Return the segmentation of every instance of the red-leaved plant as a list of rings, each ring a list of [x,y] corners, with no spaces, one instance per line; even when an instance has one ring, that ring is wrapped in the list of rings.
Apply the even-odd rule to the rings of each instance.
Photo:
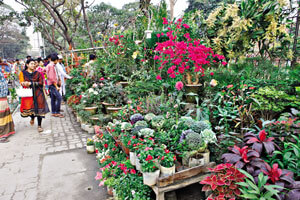
[[[214,169],[209,169],[209,170],[214,173],[212,175],[207,177],[199,183],[204,184],[202,191],[212,191],[212,194],[206,199],[209,200],[226,200],[227,198],[230,200],[234,200],[236,196],[240,195],[239,185],[235,184],[239,182],[244,182],[244,180],[246,176],[240,172],[237,168],[236,168],[231,164],[227,163],[225,164],[221,164],[217,165]]]
[[[256,151],[251,149],[247,146],[240,148],[237,146],[233,146],[235,147],[229,147],[229,151],[230,150],[234,153],[226,153],[222,155],[222,159],[224,159],[225,163],[230,163],[234,165],[235,167],[239,168],[243,168],[245,167],[249,173],[255,172],[254,171],[254,167],[259,167],[264,165],[264,163],[262,159],[260,158],[260,154]]]
[[[264,147],[268,155],[272,154],[275,149],[275,143],[273,142],[274,138],[272,137],[267,137],[267,132],[266,134],[265,130],[261,130],[263,131],[260,131],[258,136],[253,133],[250,132],[245,134],[244,137],[247,144],[252,144],[252,149],[255,150],[261,154],[262,152],[263,147]]]

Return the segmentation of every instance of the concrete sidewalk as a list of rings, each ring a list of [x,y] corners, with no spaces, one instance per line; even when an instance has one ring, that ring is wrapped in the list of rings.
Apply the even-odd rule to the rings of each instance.
[[[67,106],[61,106],[64,111],[65,118],[54,118],[49,113],[43,121],[42,126],[45,132],[41,133],[37,133],[37,120],[34,126],[29,125],[30,118],[22,118],[19,111],[15,112],[13,116],[16,130],[16,134],[9,138],[10,142],[0,144],[0,200],[84,200],[89,199],[106,200],[107,196],[105,188],[100,188],[94,178],[98,169],[98,165],[96,159],[95,154],[90,155],[86,153],[85,147],[86,139],[92,136],[81,130],[80,125],[76,123],[75,118]]]

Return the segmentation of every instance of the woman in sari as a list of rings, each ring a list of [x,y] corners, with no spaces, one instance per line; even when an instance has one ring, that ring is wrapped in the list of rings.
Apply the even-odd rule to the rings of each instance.
[[[29,117],[31,118],[30,123],[33,127],[34,123],[34,118],[37,117],[38,123],[38,132],[43,132],[43,128],[41,127],[42,121],[42,120],[49,111],[45,96],[43,90],[44,81],[42,75],[37,71],[35,71],[35,61],[32,59],[30,59],[26,61],[26,65],[25,70],[22,71],[19,76],[20,82],[23,87],[28,88],[32,88],[33,92],[33,96],[31,97],[23,97],[21,100],[21,105],[20,109],[22,118],[23,117]]]
[[[8,91],[8,86],[6,81],[2,72],[0,70],[0,143],[8,142],[7,138],[11,135],[15,133],[14,126],[14,125],[10,111],[10,110],[7,99]]]

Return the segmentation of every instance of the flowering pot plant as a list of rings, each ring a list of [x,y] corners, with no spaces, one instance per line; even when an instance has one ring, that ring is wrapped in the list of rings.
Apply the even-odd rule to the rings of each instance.
[[[94,143],[93,139],[89,138],[87,140],[87,146],[93,146],[94,144]]]
[[[164,24],[171,26],[167,28],[170,31],[166,33],[168,40],[164,42],[158,43],[155,49],[157,53],[154,57],[158,64],[161,75],[156,76],[159,81],[164,77],[168,76],[172,78],[176,78],[178,76],[182,77],[185,83],[195,85],[199,84],[200,76],[204,76],[204,67],[208,67],[222,62],[223,65],[226,65],[227,63],[223,61],[225,57],[221,55],[215,54],[212,49],[202,45],[200,39],[191,38],[189,31],[190,27],[186,24],[182,24],[182,19],[178,19],[176,23],[168,22],[164,19]],[[177,82],[176,87],[179,90],[181,90],[183,86],[183,82]]]
[[[160,162],[160,165],[164,167],[169,168],[174,166],[174,162],[176,161],[176,156],[167,149],[165,149],[160,155],[158,158]]]
[[[141,163],[142,172],[154,172],[158,170],[158,164],[157,160],[155,160],[157,157],[157,152],[154,148],[150,147],[146,147],[142,153],[140,155],[139,159]]]

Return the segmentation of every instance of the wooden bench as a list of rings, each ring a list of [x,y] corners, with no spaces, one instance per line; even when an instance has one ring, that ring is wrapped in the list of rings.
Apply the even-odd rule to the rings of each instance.
[[[159,178],[156,185],[152,186],[152,188],[156,195],[156,200],[164,200],[165,192],[167,192],[182,188],[195,183],[199,182],[205,178],[206,177],[210,175],[208,168],[212,168],[216,165],[213,161],[203,166],[198,166],[191,168],[183,170],[172,175],[167,177],[163,177]]]

